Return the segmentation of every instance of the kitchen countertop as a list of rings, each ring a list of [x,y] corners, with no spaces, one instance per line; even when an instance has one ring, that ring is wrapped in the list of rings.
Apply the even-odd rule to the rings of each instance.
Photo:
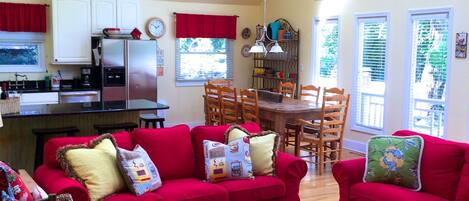
[[[6,114],[2,115],[2,118],[6,119],[11,118],[38,117],[41,116],[51,116],[70,115],[77,114],[100,113],[120,112],[127,111],[134,111],[157,110],[166,110],[170,107],[166,105],[144,99],[135,99],[137,100],[117,101],[104,101],[98,102],[76,103],[45,104],[43,105],[28,105],[20,106],[20,113]]]

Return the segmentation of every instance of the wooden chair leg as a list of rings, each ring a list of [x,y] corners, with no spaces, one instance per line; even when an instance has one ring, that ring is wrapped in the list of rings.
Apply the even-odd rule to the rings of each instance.
[[[321,144],[319,148],[318,146],[319,150],[319,155],[318,153],[319,157],[319,175],[322,175],[324,170],[324,146],[322,145]]]

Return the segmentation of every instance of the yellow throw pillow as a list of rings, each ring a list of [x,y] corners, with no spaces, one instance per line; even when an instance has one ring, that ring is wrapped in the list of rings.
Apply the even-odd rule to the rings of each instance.
[[[243,128],[239,126],[232,126],[226,131],[225,136],[225,140],[227,144],[231,142],[240,138],[249,137],[249,144],[251,155],[251,159],[253,167],[254,176],[271,176],[275,175],[275,160],[277,155],[278,147],[278,143],[279,137],[277,133],[270,131],[265,131],[259,134],[254,135],[250,135],[250,133]]]
[[[99,200],[105,197],[121,190],[125,188],[125,183],[118,169],[116,155],[117,154],[115,142],[111,135],[107,134],[99,137],[91,141],[89,149],[86,145],[74,145],[66,146],[58,150],[57,154],[57,158],[63,168],[67,173],[67,175],[80,181],[88,190],[91,201]]]

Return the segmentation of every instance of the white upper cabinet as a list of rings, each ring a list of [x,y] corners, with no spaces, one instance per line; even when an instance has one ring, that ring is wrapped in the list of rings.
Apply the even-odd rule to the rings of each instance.
[[[115,28],[117,25],[117,18],[116,14],[117,10],[116,0],[92,0],[92,30],[93,34],[102,34],[102,30],[105,28]]]
[[[52,0],[53,18],[53,63],[60,64],[90,64],[91,62],[91,0]]]
[[[123,30],[131,31],[132,30],[139,27],[139,0],[117,0],[117,27],[122,29]]]

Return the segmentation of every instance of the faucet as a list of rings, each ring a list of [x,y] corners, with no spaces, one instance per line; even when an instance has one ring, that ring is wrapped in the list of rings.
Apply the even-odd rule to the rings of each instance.
[[[15,89],[18,89],[18,87],[22,87],[24,90],[26,86],[25,83],[25,81],[28,80],[28,76],[25,74],[23,74],[15,73],[15,82],[14,84],[10,82],[9,84],[10,88],[13,87],[15,87]],[[18,83],[18,78],[20,77],[24,78],[23,79],[21,84]]]

